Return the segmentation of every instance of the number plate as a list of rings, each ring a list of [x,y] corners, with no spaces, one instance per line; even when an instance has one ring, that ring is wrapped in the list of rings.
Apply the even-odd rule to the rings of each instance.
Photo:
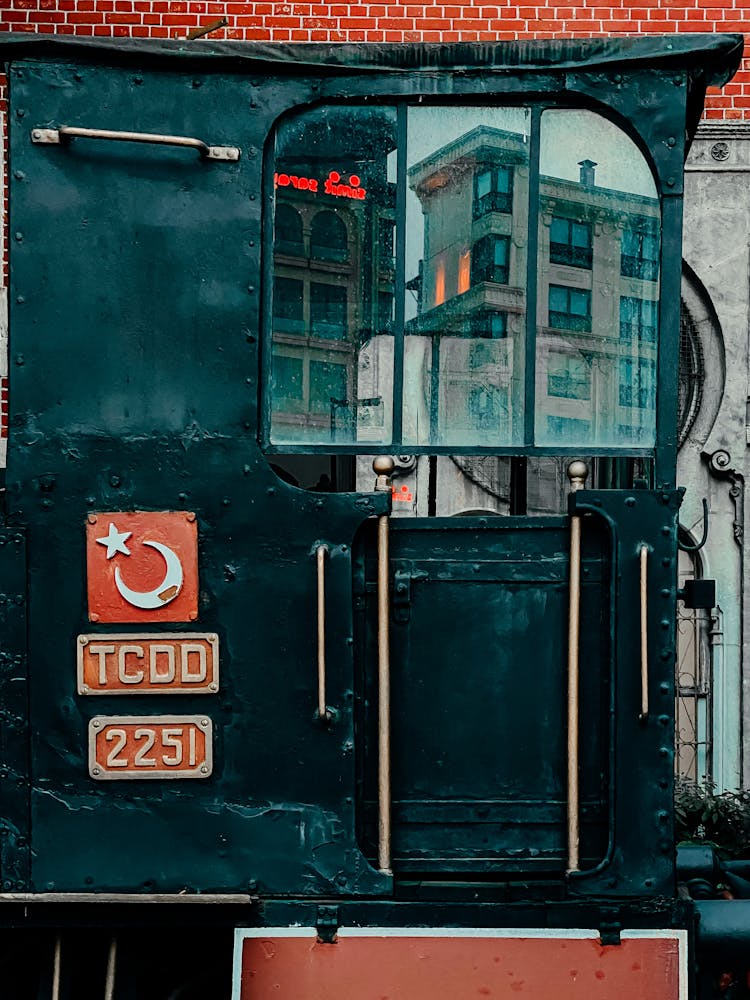
[[[212,773],[212,721],[204,716],[177,716],[113,717],[97,716],[89,722],[89,773],[95,780],[206,778]]]

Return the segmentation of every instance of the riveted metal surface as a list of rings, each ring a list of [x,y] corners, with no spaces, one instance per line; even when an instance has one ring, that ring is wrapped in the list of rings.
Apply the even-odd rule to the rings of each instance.
[[[373,869],[368,840],[371,625],[368,519],[388,511],[389,495],[306,494],[278,480],[257,444],[262,302],[269,303],[261,224],[273,177],[263,177],[263,149],[280,114],[313,101],[460,99],[523,102],[547,92],[553,104],[601,108],[627,127],[645,151],[665,196],[661,377],[657,476],[666,485],[674,479],[675,344],[679,242],[679,146],[667,140],[694,117],[707,79],[724,77],[739,56],[738,40],[676,41],[673,50],[631,40],[461,49],[359,47],[323,54],[319,48],[205,46],[186,54],[181,47],[91,46],[1,41],[10,65],[11,220],[9,513],[28,529],[27,608],[32,663],[28,711],[5,684],[20,735],[0,761],[16,775],[16,790],[2,788],[9,881],[41,892],[205,890],[345,896],[391,892],[393,882]],[[535,872],[553,876],[563,855],[562,710],[567,533],[564,521],[483,528],[434,522],[393,530],[393,567],[405,585],[393,624],[396,671],[395,779],[406,792],[398,802],[404,861],[448,872]],[[584,850],[591,869],[572,880],[568,890],[603,897],[645,897],[673,891],[670,839],[677,493],[578,492],[573,512],[584,516],[584,716],[597,720],[583,768],[592,841]],[[119,704],[76,694],[75,639],[106,628],[86,621],[85,520],[92,511],[195,512],[198,544],[197,628],[220,636],[223,690],[209,701],[214,730],[213,775],[197,783],[97,782],[88,775],[86,732],[94,714],[115,714]],[[31,131],[62,126],[196,137],[241,150],[237,162],[202,161],[192,150],[119,142],[33,143]],[[652,718],[639,723],[638,546],[653,550],[648,599],[656,615],[649,631]],[[318,719],[316,671],[316,548],[326,544],[326,699],[332,718]],[[159,714],[206,715],[206,699],[184,694],[159,706]],[[5,671],[24,684],[22,633],[10,631],[16,650]],[[441,782],[441,762],[436,738],[448,739],[455,773]],[[152,700],[132,696],[133,715],[156,714]],[[472,754],[472,740],[484,709],[482,751]],[[506,731],[494,746],[493,712]],[[25,836],[33,843],[30,876],[26,869]],[[558,873],[548,899],[566,892]],[[653,780],[629,780],[641,767]],[[531,734],[547,742],[539,754]]]
[[[394,817],[394,866],[398,872],[546,872],[561,875],[565,865],[566,674],[568,587],[568,521],[560,518],[445,519],[393,519],[391,535],[391,559],[394,582],[392,641],[392,737]],[[607,848],[607,778],[609,762],[609,691],[611,681],[609,547],[601,525],[593,521],[583,537],[582,661],[585,665],[581,713],[584,741],[581,764],[584,859],[590,868],[603,859]],[[364,537],[355,564],[366,605],[358,620],[359,696],[364,793],[363,840],[372,842],[374,823],[373,707],[377,702],[373,681],[375,637],[372,629],[374,565]]]
[[[0,531],[0,884],[4,891],[26,889],[29,876],[29,808],[28,669],[26,641],[26,533],[23,529],[7,527]]]
[[[269,118],[249,110],[246,79],[210,77],[197,89],[190,75],[130,72],[91,66],[29,64],[11,68],[12,102],[30,110],[22,120],[13,115],[14,161],[13,228],[25,234],[11,263],[13,352],[25,361],[14,368],[8,478],[14,505],[23,510],[32,540],[28,574],[31,651],[35,666],[30,691],[32,886],[35,890],[246,890],[250,879],[270,891],[382,892],[390,882],[370,869],[354,838],[350,547],[360,522],[388,506],[388,497],[308,495],[279,481],[254,445],[258,361],[249,330],[258,330],[257,300],[246,289],[258,272],[260,162],[247,145],[269,128]],[[180,511],[196,514],[200,588],[196,628],[218,634],[222,652],[222,693],[209,701],[214,730],[213,774],[183,792],[181,782],[97,782],[88,773],[86,732],[94,714],[116,714],[122,703],[76,695],[76,635],[111,631],[104,623],[86,622],[85,524],[90,511]],[[237,163],[202,162],[191,150],[100,142],[56,146],[34,145],[29,138],[30,120],[212,137],[212,142],[243,146]],[[337,613],[329,618],[329,701],[336,710],[335,726],[319,726],[315,716],[315,539],[329,539],[328,596]],[[181,694],[178,700],[131,696],[128,713],[198,715],[208,710],[200,695]]]
[[[670,895],[674,892],[673,821],[673,772],[674,683],[678,512],[684,491],[607,491],[585,490],[570,494],[570,513],[583,516],[584,529],[591,520],[601,520],[608,526],[612,556],[612,589],[616,611],[610,622],[614,665],[611,713],[614,737],[610,767],[610,843],[605,862],[595,869],[571,875],[571,892],[617,896],[638,895]],[[644,544],[649,550],[648,603],[649,717],[641,719],[641,690],[640,551]]]

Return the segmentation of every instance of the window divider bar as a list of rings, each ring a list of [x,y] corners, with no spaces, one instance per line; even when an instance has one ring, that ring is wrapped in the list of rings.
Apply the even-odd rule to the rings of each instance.
[[[263,154],[263,185],[262,189],[263,207],[261,218],[260,244],[261,306],[259,317],[260,349],[260,370],[263,374],[262,390],[260,394],[259,421],[260,440],[267,448],[271,440],[271,433],[273,398],[272,386],[273,358],[273,321],[272,317],[273,285],[275,275],[274,252],[275,191],[273,185],[276,139],[274,133],[274,142],[266,144]]]
[[[528,221],[526,287],[526,311],[524,369],[524,446],[534,446],[535,433],[536,343],[538,273],[540,162],[541,108],[532,106],[529,151],[529,178],[527,215]]]
[[[395,452],[399,453],[402,448],[403,396],[405,331],[406,204],[407,164],[407,106],[399,103],[396,110],[397,115],[396,130],[397,143],[396,152],[396,201],[395,224],[396,234],[394,295],[395,299],[394,330],[393,409],[392,432],[392,442]]]

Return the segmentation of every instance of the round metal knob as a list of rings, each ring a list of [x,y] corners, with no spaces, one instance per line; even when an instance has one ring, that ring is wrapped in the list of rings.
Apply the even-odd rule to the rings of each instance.
[[[375,456],[372,464],[373,469],[376,474],[375,491],[382,492],[390,492],[392,488],[391,476],[395,467],[395,462],[392,456],[385,455]]]
[[[377,475],[384,475],[390,477],[394,470],[395,466],[395,462],[392,456],[386,455],[380,455],[375,457],[372,464],[373,470]]]
[[[574,460],[567,466],[566,473],[571,485],[571,490],[576,490],[583,487],[590,471],[587,463],[581,460]]]

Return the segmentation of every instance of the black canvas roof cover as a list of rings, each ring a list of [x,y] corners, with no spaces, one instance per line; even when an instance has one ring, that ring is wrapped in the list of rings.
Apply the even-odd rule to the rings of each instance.
[[[96,57],[97,61],[186,61],[221,60],[238,67],[267,65],[296,67],[407,72],[425,69],[482,70],[498,71],[603,70],[618,66],[685,67],[703,75],[707,85],[721,86],[737,70],[745,39],[739,34],[688,34],[640,37],[603,37],[579,39],[528,40],[508,42],[409,43],[279,43],[200,40],[106,39],[83,39],[70,36],[31,35],[26,33],[0,33],[0,52],[6,61],[19,58],[60,56],[72,58]]]
[[[501,42],[415,43],[265,43],[212,40],[83,39],[72,36],[17,33],[0,33],[0,58],[5,62],[26,58],[79,60],[116,65],[137,65],[170,69],[203,67],[209,71],[242,72],[306,73],[311,76],[332,76],[343,73],[401,74],[444,69],[469,74],[548,74],[572,72],[607,73],[622,70],[686,70],[691,85],[688,102],[688,120],[695,123],[700,115],[706,86],[721,86],[735,73],[742,55],[744,40],[741,34],[690,34],[630,37],[631,36]]]

